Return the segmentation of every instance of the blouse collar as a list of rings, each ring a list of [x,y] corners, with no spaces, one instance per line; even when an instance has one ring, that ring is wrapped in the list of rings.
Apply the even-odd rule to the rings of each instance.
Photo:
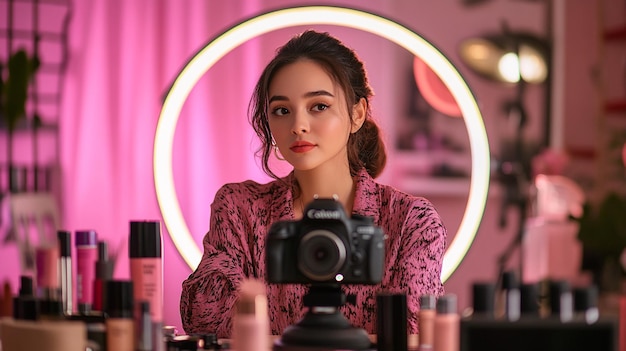
[[[357,174],[355,178],[356,182],[355,197],[353,208],[353,213],[365,216],[373,217],[375,223],[378,223],[380,212],[379,210],[381,205],[380,196],[377,190],[378,185],[371,176],[367,172],[363,167]],[[276,196],[273,203],[279,208],[283,208],[281,215],[281,220],[293,220],[293,200],[294,196],[293,191],[296,181],[293,171],[282,179],[280,191],[276,191],[276,195],[281,194],[285,194],[282,196]]]

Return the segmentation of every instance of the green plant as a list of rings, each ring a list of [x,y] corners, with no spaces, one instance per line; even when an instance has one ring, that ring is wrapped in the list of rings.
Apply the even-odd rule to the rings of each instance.
[[[615,192],[611,192],[595,207],[589,202],[585,204],[583,216],[579,219],[580,227],[578,237],[585,247],[606,258],[618,259],[626,247],[626,196],[619,195]]]
[[[620,257],[626,248],[626,197],[615,192],[610,192],[595,206],[589,202],[585,204],[583,216],[578,219],[580,225],[578,237],[582,244],[584,249],[583,269],[588,269],[593,273],[595,283],[604,291],[618,291],[625,272],[620,263]]]
[[[8,64],[5,65],[0,62],[0,113],[2,121],[8,131],[7,146],[8,179],[12,190],[13,156],[13,134],[15,129],[20,121],[26,118],[26,104],[28,99],[29,85],[40,64],[38,57],[30,58],[25,50],[19,50],[9,57]]]
[[[10,56],[8,63],[5,71],[5,65],[0,64],[1,73],[0,76],[0,102],[2,117],[5,124],[9,132],[13,132],[18,122],[25,117],[26,102],[28,97],[28,87],[32,78],[39,66],[39,60],[35,58],[29,58],[25,50],[19,50]]]

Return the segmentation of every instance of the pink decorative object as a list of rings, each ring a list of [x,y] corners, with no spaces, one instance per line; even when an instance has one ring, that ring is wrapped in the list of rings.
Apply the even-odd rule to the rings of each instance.
[[[559,175],[563,174],[570,160],[568,155],[563,152],[556,150],[548,148],[543,151],[537,155],[532,159],[532,167],[533,177],[539,174],[554,175]]]
[[[451,92],[435,72],[425,63],[419,57],[414,56],[413,69],[415,81],[418,87],[420,92],[426,101],[435,109],[444,114],[455,117],[461,117],[462,114],[458,105]]]
[[[523,263],[523,281],[529,283],[537,282],[545,279],[566,280],[573,283],[581,280],[582,244],[577,237],[579,226],[578,222],[567,219],[570,215],[577,217],[582,216],[585,195],[582,189],[571,179],[558,175],[547,175],[542,173],[535,176],[535,184],[537,191],[536,216],[528,220],[522,245]],[[563,159],[556,154],[544,154],[543,160],[550,160],[554,155],[557,162]],[[557,165],[548,161],[547,165]]]
[[[582,258],[582,245],[578,240],[576,236],[578,232],[578,224],[572,221],[564,222],[553,222],[538,218],[531,218],[527,224],[527,228],[523,243],[523,281],[527,283],[537,282],[545,279],[564,280],[574,282],[579,280]]]
[[[583,190],[579,185],[569,178],[559,175],[554,175],[538,174],[535,178],[535,186],[537,190],[536,201],[536,216],[553,221],[566,221],[570,215],[578,218],[582,216],[583,212],[583,205],[585,201],[585,194]]]

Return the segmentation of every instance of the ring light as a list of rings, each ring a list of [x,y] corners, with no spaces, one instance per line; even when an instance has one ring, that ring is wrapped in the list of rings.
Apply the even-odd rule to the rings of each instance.
[[[306,6],[271,11],[249,19],[229,29],[214,39],[193,56],[174,81],[164,101],[157,126],[154,143],[153,166],[156,193],[160,209],[170,236],[180,254],[193,271],[198,265],[202,256],[200,249],[192,237],[182,214],[175,189],[172,163],[173,145],[176,125],[183,105],[195,84],[215,63],[232,50],[249,40],[268,32],[289,27],[305,25],[332,25],[348,27],[377,35],[399,45],[418,57],[433,70],[451,92],[462,113],[469,136],[472,164],[468,202],[458,231],[444,255],[441,278],[444,283],[458,266],[469,249],[474,239],[483,215],[489,185],[490,157],[487,137],[481,113],[471,91],[460,74],[442,53],[422,37],[404,26],[383,17],[354,9],[330,6]]]

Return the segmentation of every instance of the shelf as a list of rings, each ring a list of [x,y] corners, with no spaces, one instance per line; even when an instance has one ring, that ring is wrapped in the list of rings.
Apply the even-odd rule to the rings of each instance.
[[[31,132],[33,129],[32,120],[28,119],[26,120],[22,119],[15,127],[14,132]],[[38,131],[58,131],[58,125],[55,123],[43,123],[38,129]],[[6,126],[4,122],[0,122],[0,133],[7,133],[8,131]]]
[[[614,100],[606,101],[604,110],[609,113],[622,112],[626,112],[626,99],[619,100]]]
[[[66,0],[38,0],[39,4],[46,4],[64,6],[68,6],[70,1]],[[30,0],[10,0],[11,1],[15,3],[31,3],[34,1]],[[4,2],[5,3],[9,1],[9,0],[0,0],[0,3]]]
[[[605,30],[604,35],[604,39],[608,41],[613,40],[626,40],[626,26],[621,26],[623,27],[618,27],[610,29]]]
[[[401,190],[414,195],[427,197],[432,196],[463,196],[467,197],[469,193],[469,188],[470,182],[469,178],[454,178],[432,177],[405,177],[395,182],[395,187]]]
[[[566,149],[568,155],[576,159],[591,160],[595,159],[596,155],[596,151],[592,148],[571,147],[567,147]]]
[[[56,41],[61,42],[64,38],[62,34],[57,32],[41,31],[38,39],[45,41]],[[26,30],[22,30],[14,29],[10,35],[11,35],[13,39],[32,39],[34,36],[33,31]],[[0,37],[9,38],[8,28],[0,28]]]
[[[30,102],[31,102],[36,98],[39,103],[53,103],[55,104],[59,102],[60,98],[61,98],[60,93],[38,93],[40,94],[29,93],[28,97],[29,101]]]
[[[464,177],[457,178],[435,177],[405,177],[395,181],[393,186],[403,191],[416,196],[422,196],[426,198],[437,197],[451,197],[468,198],[470,186],[470,178]],[[500,192],[497,179],[491,178],[488,193],[488,197],[497,196]]]

